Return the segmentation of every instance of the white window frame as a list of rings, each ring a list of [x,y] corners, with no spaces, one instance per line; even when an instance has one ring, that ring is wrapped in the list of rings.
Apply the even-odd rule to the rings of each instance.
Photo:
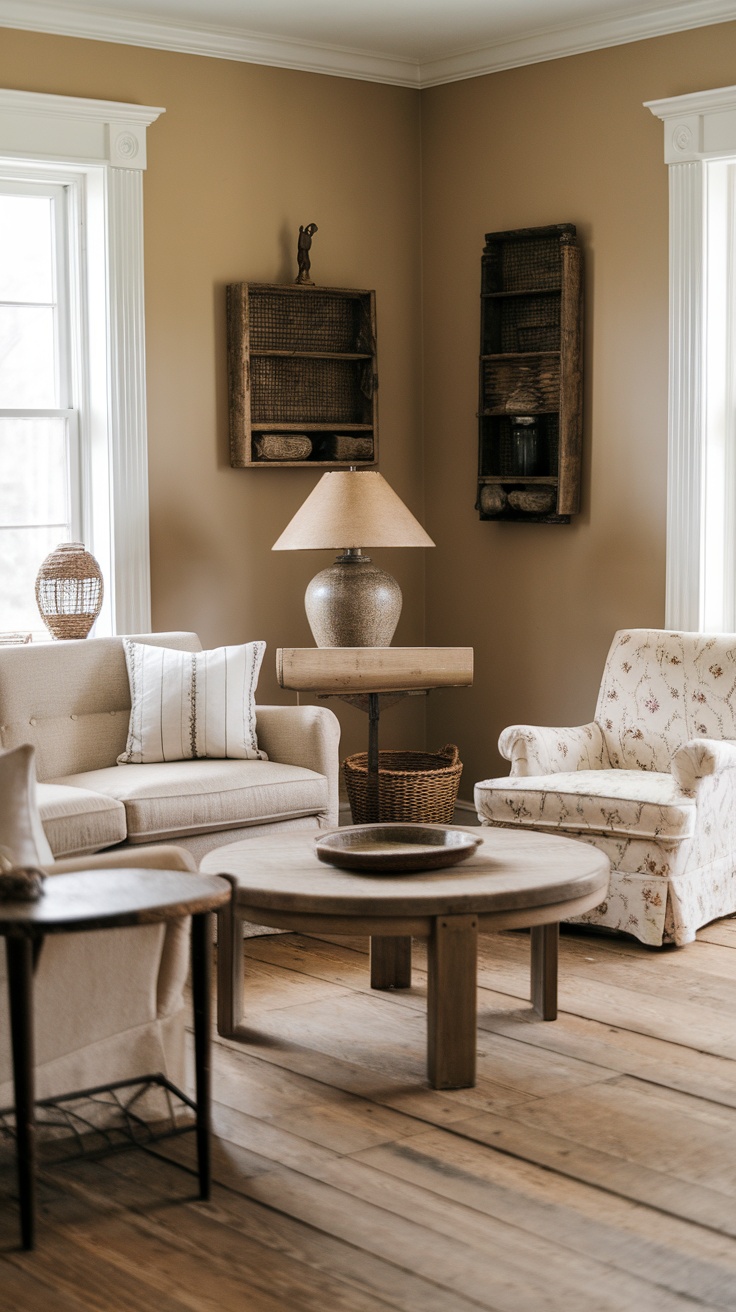
[[[146,130],[165,110],[158,108],[0,89],[0,164],[4,169],[33,166],[82,179],[78,192],[84,233],[82,252],[89,350],[83,365],[89,412],[83,416],[88,453],[83,484],[87,545],[101,564],[107,596],[96,632],[145,633],[151,630],[149,520],[145,372],[142,170],[146,168]]]
[[[67,500],[71,540],[92,540],[91,517],[85,513],[85,453],[89,443],[81,442],[81,428],[89,411],[85,390],[86,372],[83,368],[84,344],[87,339],[83,301],[86,303],[81,244],[80,191],[84,181],[82,177],[48,167],[6,164],[0,159],[0,191],[1,195],[42,196],[54,201],[54,261],[56,273],[56,295],[55,336],[57,343],[57,403],[55,407],[0,407],[0,418],[50,417],[64,421],[67,447]],[[48,637],[37,610],[34,631],[42,639]],[[29,605],[35,610],[33,599],[29,597]]]
[[[645,107],[664,122],[665,160],[669,170],[670,224],[669,452],[668,456],[666,628],[696,631],[736,631],[736,346],[736,86],[662,100],[647,102]]]

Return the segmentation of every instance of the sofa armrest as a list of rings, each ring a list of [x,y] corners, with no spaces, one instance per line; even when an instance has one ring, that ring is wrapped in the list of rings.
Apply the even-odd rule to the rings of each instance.
[[[331,828],[338,825],[339,758],[340,723],[335,714],[326,707],[312,706],[266,706],[256,705],[258,743],[272,761],[293,765],[312,770],[327,777],[328,786],[328,806],[321,821],[322,827]]]
[[[518,776],[538,776],[552,773],[611,768],[608,753],[601,729],[596,721],[582,726],[561,728],[526,725],[509,726],[501,734],[499,740],[499,752],[512,763],[510,774]]]
[[[673,778],[685,792],[696,792],[700,779],[731,769],[736,769],[736,743],[726,740],[711,740],[696,737],[676,750],[671,762],[670,768]]]
[[[163,844],[156,846],[109,850],[82,857],[68,858],[48,864],[42,868],[50,875],[97,869],[148,868],[197,873],[196,863],[188,851],[175,845]],[[159,1018],[173,1014],[180,1008],[189,965],[189,917],[166,922],[156,985],[157,1014]]]

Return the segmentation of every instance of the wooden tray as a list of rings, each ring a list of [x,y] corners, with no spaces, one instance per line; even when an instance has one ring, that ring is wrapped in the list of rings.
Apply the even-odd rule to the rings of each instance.
[[[385,823],[346,827],[315,840],[315,852],[320,860],[344,869],[376,874],[411,873],[446,867],[464,861],[483,841],[464,830],[444,826],[398,823]]]

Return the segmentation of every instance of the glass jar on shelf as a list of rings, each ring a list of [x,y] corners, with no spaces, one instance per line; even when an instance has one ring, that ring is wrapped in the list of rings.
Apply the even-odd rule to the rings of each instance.
[[[515,476],[530,477],[544,473],[543,437],[538,417],[518,415],[511,418],[510,472]]]

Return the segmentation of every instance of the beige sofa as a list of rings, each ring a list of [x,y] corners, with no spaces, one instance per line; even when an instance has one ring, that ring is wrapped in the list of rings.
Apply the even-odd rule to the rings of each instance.
[[[329,709],[309,707],[257,707],[257,739],[270,760],[197,760],[146,765],[116,765],[116,758],[125,749],[130,707],[128,676],[120,637],[0,648],[0,748],[7,750],[28,743],[35,747],[35,768],[41,782],[33,786],[33,759],[24,753],[31,780],[18,779],[18,798],[11,797],[11,780],[0,770],[6,817],[0,828],[0,843],[13,855],[23,809],[33,816],[38,808],[53,855],[61,859],[52,864],[41,833],[34,856],[53,874],[68,869],[131,866],[194,870],[199,857],[215,846],[281,827],[322,828],[337,824],[339,722]],[[41,1098],[160,1071],[182,1088],[186,1083],[184,1065],[185,982],[188,965],[188,919],[174,923],[49,937],[42,951],[35,979],[37,1097]],[[13,1105],[4,952],[0,946],[0,1107]],[[191,651],[202,650],[195,633],[147,635],[136,640]],[[6,772],[12,762],[0,756]]]
[[[125,749],[130,709],[130,691],[121,637],[0,648],[0,747],[8,749],[27,742],[35,746],[39,810],[54,857],[74,857],[113,847],[174,842],[188,849],[197,863],[212,847],[281,828],[330,828],[338,824],[339,722],[331,711],[324,707],[257,706],[258,745],[268,754],[268,761],[199,759],[151,764],[117,765],[117,757]],[[188,651],[202,650],[197,634],[183,632],[136,636],[136,641]]]

